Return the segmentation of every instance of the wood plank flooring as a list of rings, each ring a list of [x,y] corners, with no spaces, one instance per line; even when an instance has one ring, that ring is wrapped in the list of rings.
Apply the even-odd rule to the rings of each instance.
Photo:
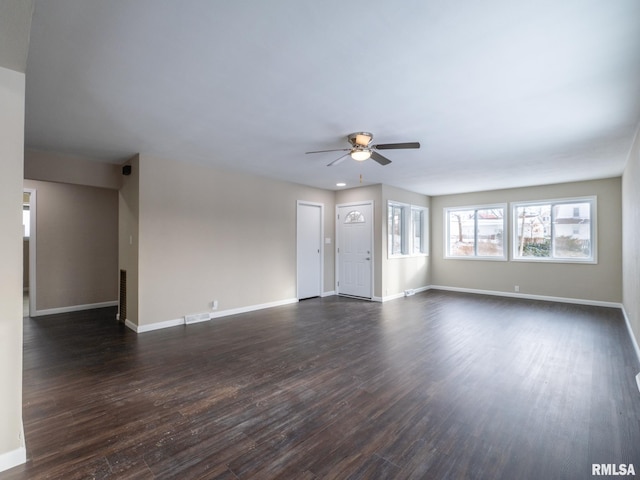
[[[307,300],[300,303],[207,322],[136,335],[114,320],[114,308],[24,320],[24,423],[29,462],[0,474],[0,479],[354,479],[590,479],[592,463],[632,463],[640,476],[640,396],[633,377],[640,370],[620,310],[435,291],[428,292],[382,304],[335,297]]]

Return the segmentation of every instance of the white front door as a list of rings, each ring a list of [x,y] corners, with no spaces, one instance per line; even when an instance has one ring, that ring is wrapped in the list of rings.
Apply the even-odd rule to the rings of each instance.
[[[337,218],[338,248],[338,279],[337,290],[338,294],[368,298],[372,298],[372,274],[373,262],[372,249],[373,227],[373,202],[365,202],[357,204],[339,205]]]
[[[322,236],[323,208],[321,204],[298,202],[297,211],[297,263],[298,299],[316,297],[321,295],[322,277],[322,264],[323,260],[322,249]]]

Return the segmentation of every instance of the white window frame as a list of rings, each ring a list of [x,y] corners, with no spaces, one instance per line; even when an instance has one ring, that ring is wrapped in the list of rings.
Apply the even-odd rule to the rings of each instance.
[[[508,214],[508,205],[504,203],[496,204],[473,205],[467,206],[446,207],[443,209],[444,233],[444,259],[465,260],[502,261],[508,261],[508,247],[509,243],[507,238],[508,232],[507,220]],[[502,221],[502,255],[498,256],[478,255],[478,235],[479,231],[478,227],[477,210],[490,210],[492,209],[502,209],[503,214]],[[451,212],[463,210],[473,210],[476,212],[474,218],[474,255],[470,255],[464,256],[451,254],[450,243],[451,236],[449,231],[451,222],[449,220]]]
[[[510,207],[512,222],[511,260],[518,262],[566,263],[597,264],[597,196],[585,196],[583,197],[577,197],[516,202],[511,202]],[[591,256],[583,258],[561,257],[519,257],[518,254],[518,225],[517,209],[520,207],[550,205],[551,245],[550,249],[552,256],[554,251],[553,243],[555,238],[554,206],[575,203],[590,203],[590,232]]]
[[[387,242],[388,258],[400,258],[424,256],[428,256],[429,248],[428,236],[429,216],[429,211],[427,207],[414,205],[390,200],[387,203]],[[401,223],[400,227],[401,249],[400,253],[392,251],[394,244],[391,231],[392,226],[389,222],[391,210],[396,208],[401,209]],[[413,212],[420,212],[422,216],[422,221],[421,244],[418,252],[414,252]]]
[[[410,256],[428,256],[429,248],[428,236],[429,230],[429,209],[426,207],[411,205],[410,208],[409,218],[408,222],[411,224],[410,233],[410,248],[409,252]],[[413,229],[413,216],[414,212],[419,212],[421,216],[421,222],[420,243],[416,252],[416,246],[414,242],[415,237],[415,233]]]

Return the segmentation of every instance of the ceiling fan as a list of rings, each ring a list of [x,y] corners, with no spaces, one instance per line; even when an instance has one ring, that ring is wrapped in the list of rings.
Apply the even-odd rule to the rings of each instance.
[[[420,142],[415,142],[397,143],[370,145],[373,138],[373,134],[366,132],[356,132],[349,135],[347,138],[352,147],[350,148],[326,150],[305,152],[307,154],[330,152],[339,151],[344,151],[348,152],[339,158],[331,162],[326,166],[333,166],[345,160],[347,156],[351,156],[351,158],[357,161],[364,161],[370,158],[383,166],[392,162],[375,150],[408,149],[420,148]]]

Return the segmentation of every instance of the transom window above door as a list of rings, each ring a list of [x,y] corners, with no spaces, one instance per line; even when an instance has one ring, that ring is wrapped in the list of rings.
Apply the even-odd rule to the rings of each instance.
[[[354,223],[366,223],[366,221],[364,215],[359,211],[355,210],[350,212],[346,215],[344,222],[345,224]]]

